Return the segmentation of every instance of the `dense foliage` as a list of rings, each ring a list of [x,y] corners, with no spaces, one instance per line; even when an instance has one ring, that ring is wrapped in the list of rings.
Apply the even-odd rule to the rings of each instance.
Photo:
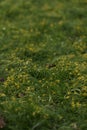
[[[0,0],[0,127],[4,130],[87,130],[87,36],[87,0]]]

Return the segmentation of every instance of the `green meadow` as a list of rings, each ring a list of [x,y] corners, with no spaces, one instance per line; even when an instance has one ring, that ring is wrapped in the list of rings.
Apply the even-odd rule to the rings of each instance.
[[[87,0],[0,0],[0,129],[5,130],[87,130]]]

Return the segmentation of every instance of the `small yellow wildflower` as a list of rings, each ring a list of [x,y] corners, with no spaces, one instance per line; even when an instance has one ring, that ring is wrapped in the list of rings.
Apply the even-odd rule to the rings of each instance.
[[[6,95],[4,93],[0,93],[0,97],[5,97]]]
[[[71,105],[74,109],[75,106],[75,104],[74,100],[72,100]]]
[[[76,104],[76,107],[81,107],[81,105],[78,101]]]

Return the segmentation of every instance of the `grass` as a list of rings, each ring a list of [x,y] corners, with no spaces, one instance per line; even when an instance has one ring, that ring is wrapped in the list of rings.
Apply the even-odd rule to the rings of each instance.
[[[86,0],[80,1],[82,0],[53,0],[55,1],[49,0],[36,0],[38,1],[30,0],[25,1],[23,0],[17,0],[13,1],[9,0],[0,0],[0,127],[4,130],[61,130],[87,130],[87,36],[87,16],[86,18],[87,10],[86,8],[87,4]]]

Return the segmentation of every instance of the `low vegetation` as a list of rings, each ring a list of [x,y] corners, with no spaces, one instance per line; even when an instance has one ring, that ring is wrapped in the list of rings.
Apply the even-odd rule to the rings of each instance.
[[[16,1],[8,0],[0,0],[0,129],[5,130],[87,130],[87,36],[87,0],[27,0],[14,0]]]

